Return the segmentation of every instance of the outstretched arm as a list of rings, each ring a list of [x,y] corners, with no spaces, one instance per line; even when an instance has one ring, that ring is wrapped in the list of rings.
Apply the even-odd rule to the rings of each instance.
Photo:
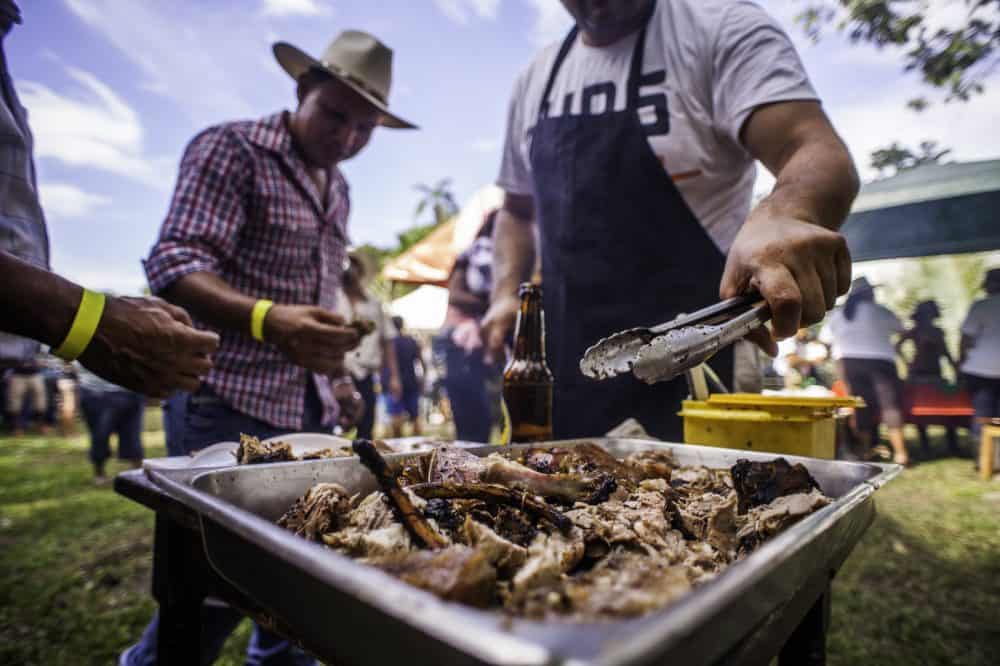
[[[858,175],[846,147],[836,134],[819,104],[811,101],[778,102],[758,108],[745,123],[741,135],[746,148],[776,176],[776,183],[771,193],[754,208],[732,245],[720,287],[720,296],[726,299],[756,288],[771,307],[773,336],[764,329],[758,329],[755,341],[773,355],[778,351],[775,340],[793,335],[800,328],[818,322],[849,287],[851,276],[850,256],[844,238],[837,231],[846,217],[859,187]]]
[[[164,397],[175,389],[194,390],[211,367],[209,356],[218,347],[218,335],[194,329],[186,312],[157,298],[125,298],[108,296],[95,333],[79,359],[82,364],[99,376],[127,388],[155,397]],[[54,348],[62,344],[70,329],[83,295],[82,287],[57,275],[20,260],[8,253],[0,251],[0,272],[5,278],[0,284],[0,320],[5,331],[37,340]]]

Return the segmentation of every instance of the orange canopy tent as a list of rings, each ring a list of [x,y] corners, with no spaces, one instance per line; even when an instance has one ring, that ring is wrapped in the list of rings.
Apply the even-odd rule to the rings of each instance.
[[[446,286],[455,260],[472,242],[483,223],[488,212],[500,206],[503,191],[492,185],[481,189],[466,201],[457,215],[442,224],[426,237],[399,256],[388,262],[383,268],[381,274],[383,278],[390,283],[423,284]]]

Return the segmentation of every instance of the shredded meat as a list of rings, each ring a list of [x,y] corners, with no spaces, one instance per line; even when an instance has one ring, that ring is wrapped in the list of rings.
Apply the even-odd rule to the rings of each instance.
[[[634,454],[619,462],[594,445],[526,449],[514,459],[497,453],[481,458],[460,449],[445,446],[392,469],[364,443],[369,469],[375,469],[383,490],[352,498],[337,484],[317,484],[293,505],[278,523],[302,536],[370,564],[445,599],[488,608],[500,608],[515,616],[542,618],[553,615],[586,621],[639,616],[671,603],[802,518],[830,503],[804,467],[778,459],[769,463],[739,462],[732,470],[679,466],[669,453],[654,450]],[[614,488],[600,496],[601,485]]]

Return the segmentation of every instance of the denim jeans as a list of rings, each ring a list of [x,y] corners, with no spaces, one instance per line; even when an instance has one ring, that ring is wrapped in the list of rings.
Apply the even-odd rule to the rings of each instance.
[[[206,387],[187,397],[182,440],[185,453],[191,453],[221,441],[239,441],[241,433],[251,435],[264,439],[291,433],[286,429],[278,428],[231,408]],[[246,665],[251,666],[312,666],[317,663],[314,659],[284,639],[255,624],[247,652]],[[218,601],[209,601],[202,605],[202,629],[201,664],[210,664],[215,661],[226,639],[242,619],[242,614]],[[158,624],[159,618],[157,613],[144,632],[139,642],[124,653],[119,661],[120,666],[153,666],[156,662]],[[311,382],[307,395],[302,432],[331,432],[333,426],[325,427],[321,424],[322,407]]]
[[[444,385],[450,403],[456,430],[456,439],[467,441],[488,443],[492,427],[492,415],[489,395],[487,391],[488,375],[497,371],[485,363],[482,350],[476,350],[470,353],[457,346],[451,339],[451,330],[445,329],[434,341],[435,352],[444,358],[446,367]]]
[[[144,456],[141,438],[145,405],[145,400],[142,395],[124,389],[104,392],[81,389],[81,409],[90,433],[90,459],[95,466],[102,467],[107,459],[111,456],[110,437],[115,432],[118,436],[118,457],[123,460],[141,461]]]

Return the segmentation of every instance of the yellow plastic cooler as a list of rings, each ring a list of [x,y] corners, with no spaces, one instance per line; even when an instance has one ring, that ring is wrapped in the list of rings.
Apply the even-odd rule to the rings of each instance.
[[[835,457],[837,411],[842,408],[859,406],[863,404],[856,398],[767,395],[744,393],[729,394],[712,394],[706,401],[686,400],[680,413],[684,420],[684,439],[687,443],[831,459]]]

